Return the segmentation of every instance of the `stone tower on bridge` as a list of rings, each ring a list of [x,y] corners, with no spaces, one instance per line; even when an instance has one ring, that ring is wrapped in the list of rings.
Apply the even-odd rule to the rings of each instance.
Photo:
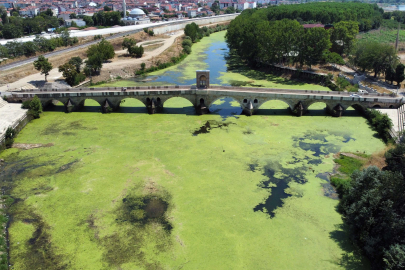
[[[197,88],[209,88],[210,84],[210,71],[208,70],[197,70],[196,73],[196,80]]]

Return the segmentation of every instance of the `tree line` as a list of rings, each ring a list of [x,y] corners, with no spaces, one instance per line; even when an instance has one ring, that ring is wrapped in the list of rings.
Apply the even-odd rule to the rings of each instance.
[[[64,20],[60,18],[54,17],[51,9],[49,9],[32,18],[27,18],[19,17],[19,11],[11,12],[12,16],[8,17],[7,15],[7,11],[4,7],[0,7],[0,18],[3,20],[0,24],[0,38],[11,39],[20,37],[24,35],[39,34],[43,31],[47,31],[48,28],[57,28],[64,24]]]
[[[79,42],[76,37],[70,37],[68,30],[64,30],[58,37],[47,39],[38,35],[37,35],[33,41],[24,42],[10,41],[4,45],[0,45],[0,58],[14,58],[22,56],[32,56],[36,54],[36,52],[46,53],[54,50],[58,47],[71,46]]]
[[[261,64],[275,64],[284,63],[312,66],[323,61],[338,63],[342,61],[336,54],[342,54],[351,50],[353,46],[358,29],[356,21],[339,22],[334,25],[334,29],[327,30],[319,27],[306,29],[296,20],[285,19],[273,21],[269,21],[265,19],[258,20],[251,16],[241,15],[234,19],[229,26],[226,36],[226,40],[231,50],[235,50],[239,56],[253,66],[257,66]],[[331,51],[336,53],[331,57]]]
[[[338,209],[343,216],[343,220],[349,229],[349,234],[353,243],[354,243],[361,249],[363,254],[371,261],[372,269],[404,269],[405,265],[405,163],[405,144],[403,141],[385,153],[385,160],[386,166],[381,170],[373,166],[363,170],[354,172],[349,181],[345,183],[344,188],[340,188],[340,194],[341,198]]]
[[[343,21],[357,21],[361,25],[367,25],[367,29],[360,28],[360,31],[364,31],[378,28],[382,21],[383,10],[375,4],[373,5],[357,2],[346,2],[342,3],[336,2],[319,2],[317,3],[310,3],[298,5],[289,5],[271,6],[265,9],[253,10],[248,10],[243,12],[242,15],[245,13],[252,14],[254,19],[267,20],[272,21],[270,20],[294,19],[302,23],[305,22],[311,23],[316,22],[320,22],[324,24],[331,24]]]

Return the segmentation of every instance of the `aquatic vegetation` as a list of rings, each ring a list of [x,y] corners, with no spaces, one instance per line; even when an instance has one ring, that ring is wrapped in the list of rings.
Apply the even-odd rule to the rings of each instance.
[[[172,98],[166,104],[164,109],[175,113],[148,115],[144,106],[139,101],[128,99],[122,104],[119,113],[102,114],[90,108],[97,103],[87,100],[83,111],[67,114],[57,111],[46,111],[40,118],[29,123],[15,139],[16,143],[54,144],[50,147],[33,148],[28,150],[11,148],[0,154],[6,161],[0,176],[3,191],[16,200],[10,209],[10,262],[15,269],[79,269],[194,269],[203,267],[207,269],[264,269],[271,265],[276,269],[345,269],[349,265],[354,269],[367,268],[367,264],[348,244],[340,216],[336,211],[337,200],[324,196],[324,185],[327,181],[316,176],[333,170],[333,152],[338,151],[360,151],[370,154],[383,148],[384,144],[374,136],[365,119],[359,116],[332,118],[325,113],[323,104],[314,105],[308,115],[298,118],[283,112],[287,105],[277,101],[266,102],[263,106],[264,115],[226,117],[214,114],[196,116],[189,102],[181,98]],[[192,134],[210,122],[209,133]],[[218,104],[236,104],[232,101],[220,100]]]
[[[298,81],[286,79],[259,71],[253,70],[242,64],[239,58],[234,55],[229,55],[229,50],[225,41],[225,31],[214,33],[193,45],[191,54],[178,64],[165,69],[150,73],[146,76],[140,76],[130,80],[123,80],[99,85],[96,87],[120,87],[125,86],[129,87],[147,85],[195,85],[195,71],[209,69],[210,71],[210,85],[230,85],[235,86],[258,87],[307,90],[322,90],[329,91],[329,88],[318,85],[305,83]]]

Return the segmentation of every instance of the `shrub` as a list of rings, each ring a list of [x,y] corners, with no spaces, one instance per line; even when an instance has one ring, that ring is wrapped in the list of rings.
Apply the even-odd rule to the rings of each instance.
[[[190,54],[191,52],[192,51],[190,46],[184,46],[183,48],[183,52],[187,54]]]
[[[10,148],[12,145],[13,144],[16,133],[14,129],[10,127],[6,130],[5,137],[5,144],[6,148]]]
[[[182,45],[183,49],[186,45],[187,46],[191,47],[192,45],[192,43],[190,39],[184,39],[182,43]]]
[[[141,70],[145,70],[146,63],[145,65],[145,63],[141,63]]]
[[[148,32],[149,36],[154,36],[154,31],[153,30],[149,30]]]

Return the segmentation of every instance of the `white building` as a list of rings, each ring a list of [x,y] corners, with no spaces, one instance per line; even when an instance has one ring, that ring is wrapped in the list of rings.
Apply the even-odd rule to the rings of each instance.
[[[29,6],[29,7],[24,8],[19,11],[20,16],[31,16],[29,17],[37,16],[39,13],[39,8],[33,6]]]
[[[197,15],[197,10],[195,9],[191,9],[187,10],[188,17],[191,18],[198,16]]]
[[[124,18],[123,19],[124,24],[127,25],[132,25],[145,24],[150,23],[150,19],[145,13],[143,10],[136,8],[130,11],[128,16]]]
[[[253,8],[251,9],[256,8],[257,4],[256,2],[248,2],[249,6],[249,8]]]
[[[249,8],[249,3],[247,2],[238,2],[237,5],[237,9],[242,11]]]
[[[70,27],[72,26],[72,22],[73,22],[79,27],[86,26],[86,22],[81,19],[68,19],[66,20],[65,21],[65,26]]]

